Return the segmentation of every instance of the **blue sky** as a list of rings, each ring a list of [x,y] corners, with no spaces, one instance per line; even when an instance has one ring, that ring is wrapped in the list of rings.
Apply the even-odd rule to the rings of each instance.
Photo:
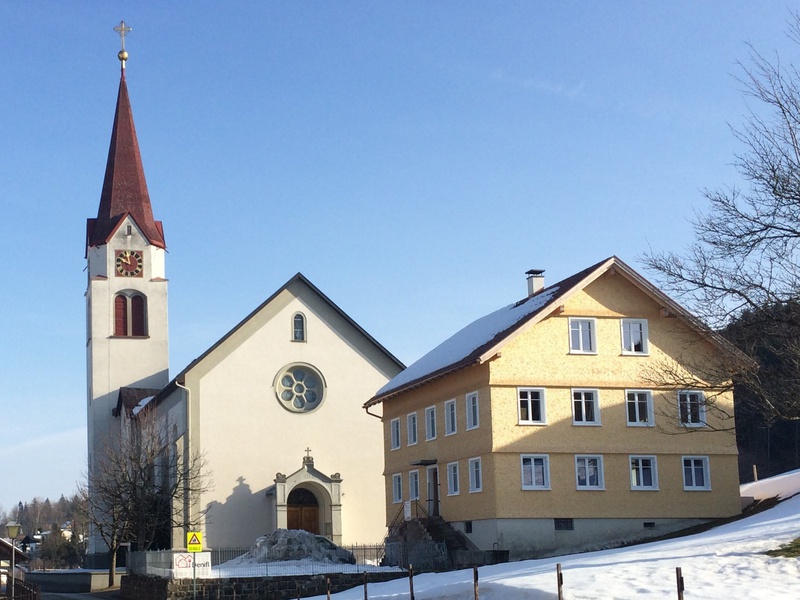
[[[777,50],[788,63],[798,49],[784,35],[789,15],[785,1],[565,2],[265,2],[0,1],[0,237],[3,241],[0,331],[3,482],[0,503],[7,510],[19,500],[72,493],[85,467],[85,221],[97,212],[119,78],[119,37],[112,29],[123,18],[129,26],[127,80],[155,218],[163,220],[169,253],[171,368],[174,374],[202,352],[299,270],[407,365],[467,323],[525,295],[524,271],[543,267],[550,283],[614,254],[640,270],[639,258],[646,250],[679,250],[691,240],[690,218],[705,207],[702,189],[739,182],[730,164],[738,147],[728,126],[740,124],[747,111],[737,61],[748,62],[748,41],[768,56]]]

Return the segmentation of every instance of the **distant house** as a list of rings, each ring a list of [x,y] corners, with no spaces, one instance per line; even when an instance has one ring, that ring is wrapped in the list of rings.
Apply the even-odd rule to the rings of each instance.
[[[529,296],[473,322],[393,378],[364,407],[382,405],[387,524],[397,520],[406,504],[419,502],[429,515],[439,515],[481,550],[508,549],[513,559],[606,545],[670,532],[704,520],[740,513],[732,395],[704,378],[722,356],[736,351],[621,260],[614,256],[545,289],[541,272],[529,272]]]

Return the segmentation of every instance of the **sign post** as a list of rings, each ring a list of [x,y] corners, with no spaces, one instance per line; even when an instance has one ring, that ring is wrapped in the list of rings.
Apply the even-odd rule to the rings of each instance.
[[[202,532],[196,531],[189,531],[187,534],[187,548],[188,552],[193,554],[192,566],[193,584],[193,598],[196,599],[196,553],[202,552]]]

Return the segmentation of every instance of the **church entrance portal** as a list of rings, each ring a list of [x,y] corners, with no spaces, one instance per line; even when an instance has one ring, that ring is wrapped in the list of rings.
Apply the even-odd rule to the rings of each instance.
[[[301,488],[295,488],[290,493],[287,499],[287,529],[295,529],[304,530],[314,534],[320,534],[319,523],[319,504],[315,495],[307,489]]]

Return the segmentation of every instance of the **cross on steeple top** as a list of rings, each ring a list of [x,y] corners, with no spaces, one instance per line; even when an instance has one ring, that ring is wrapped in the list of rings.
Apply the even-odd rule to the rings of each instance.
[[[128,27],[122,20],[119,25],[113,29],[118,32],[121,38],[121,49],[125,51],[125,36],[128,32],[132,31],[132,28]]]
[[[311,450],[308,446],[305,450],[307,458],[308,457],[310,457],[311,451]]]
[[[119,33],[121,40],[121,49],[119,53],[118,52],[118,57],[121,63],[121,67],[124,73],[125,66],[125,62],[128,58],[128,54],[125,48],[125,35],[133,29],[126,25],[124,21],[121,21],[119,25],[113,28],[113,29]]]

